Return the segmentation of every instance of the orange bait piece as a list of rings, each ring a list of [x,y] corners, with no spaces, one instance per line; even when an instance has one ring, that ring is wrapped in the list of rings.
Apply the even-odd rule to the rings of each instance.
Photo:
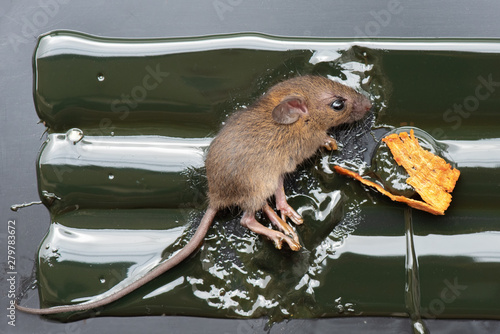
[[[334,166],[335,171],[341,174],[349,176],[361,182],[366,185],[374,188],[394,201],[406,203],[410,206],[417,209],[429,212],[436,215],[444,215],[445,210],[449,207],[452,198],[451,194],[460,175],[460,171],[451,167],[445,160],[424,149],[419,145],[418,140],[414,135],[412,129],[409,136],[406,131],[399,134],[392,134],[382,139],[388,146],[396,162],[406,170],[409,176],[406,182],[414,188],[416,192],[420,195],[423,201],[416,200],[401,196],[394,195],[386,190],[380,185],[368,180],[364,179],[358,174],[338,166]]]

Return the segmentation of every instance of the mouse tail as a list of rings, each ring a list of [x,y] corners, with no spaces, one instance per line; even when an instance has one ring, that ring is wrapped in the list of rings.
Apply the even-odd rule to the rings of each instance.
[[[193,253],[199,247],[208,231],[217,212],[217,210],[209,206],[195,233],[191,239],[182,249],[150,271],[146,273],[141,277],[129,285],[114,293],[101,299],[74,305],[67,305],[41,309],[32,308],[20,306],[16,303],[16,308],[23,312],[32,314],[43,315],[82,311],[93,309],[106,305],[119,299],[137,289],[147,283],[179,264]]]

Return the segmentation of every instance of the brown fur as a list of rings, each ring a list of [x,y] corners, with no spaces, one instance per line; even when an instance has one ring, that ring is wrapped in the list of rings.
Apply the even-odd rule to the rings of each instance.
[[[282,82],[273,87],[251,107],[239,111],[232,115],[210,146],[206,161],[210,206],[217,209],[237,205],[245,211],[256,211],[262,209],[268,198],[272,196],[278,185],[279,178],[295,169],[297,165],[313,155],[323,144],[329,128],[344,123],[352,122],[361,118],[371,106],[367,98],[346,86],[318,76],[302,76]],[[278,124],[272,119],[271,112],[282,100],[290,96],[298,96],[304,99],[310,114],[291,124]],[[334,111],[329,105],[337,98],[334,96],[346,98],[346,109],[341,112]]]

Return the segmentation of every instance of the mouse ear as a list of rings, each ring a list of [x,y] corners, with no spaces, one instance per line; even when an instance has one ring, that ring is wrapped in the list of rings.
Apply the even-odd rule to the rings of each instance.
[[[275,107],[272,112],[272,116],[274,121],[280,124],[291,124],[297,121],[300,117],[308,114],[308,109],[305,102],[302,98],[298,97],[288,97],[281,101],[280,104]]]

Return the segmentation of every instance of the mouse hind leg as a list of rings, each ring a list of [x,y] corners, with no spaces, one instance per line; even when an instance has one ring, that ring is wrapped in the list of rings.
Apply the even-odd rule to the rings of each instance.
[[[265,236],[272,240],[274,243],[276,248],[281,249],[284,240],[292,250],[296,251],[301,248],[300,244],[292,238],[279,231],[274,230],[264,226],[258,222],[255,218],[255,212],[246,211],[243,216],[240,222],[242,226],[243,226],[258,234]]]
[[[303,219],[287,202],[283,182],[283,178],[280,179],[278,186],[275,192],[276,206],[277,210],[279,210],[281,214],[281,219],[286,222],[286,217],[290,218],[295,224],[299,225],[303,223]]]

